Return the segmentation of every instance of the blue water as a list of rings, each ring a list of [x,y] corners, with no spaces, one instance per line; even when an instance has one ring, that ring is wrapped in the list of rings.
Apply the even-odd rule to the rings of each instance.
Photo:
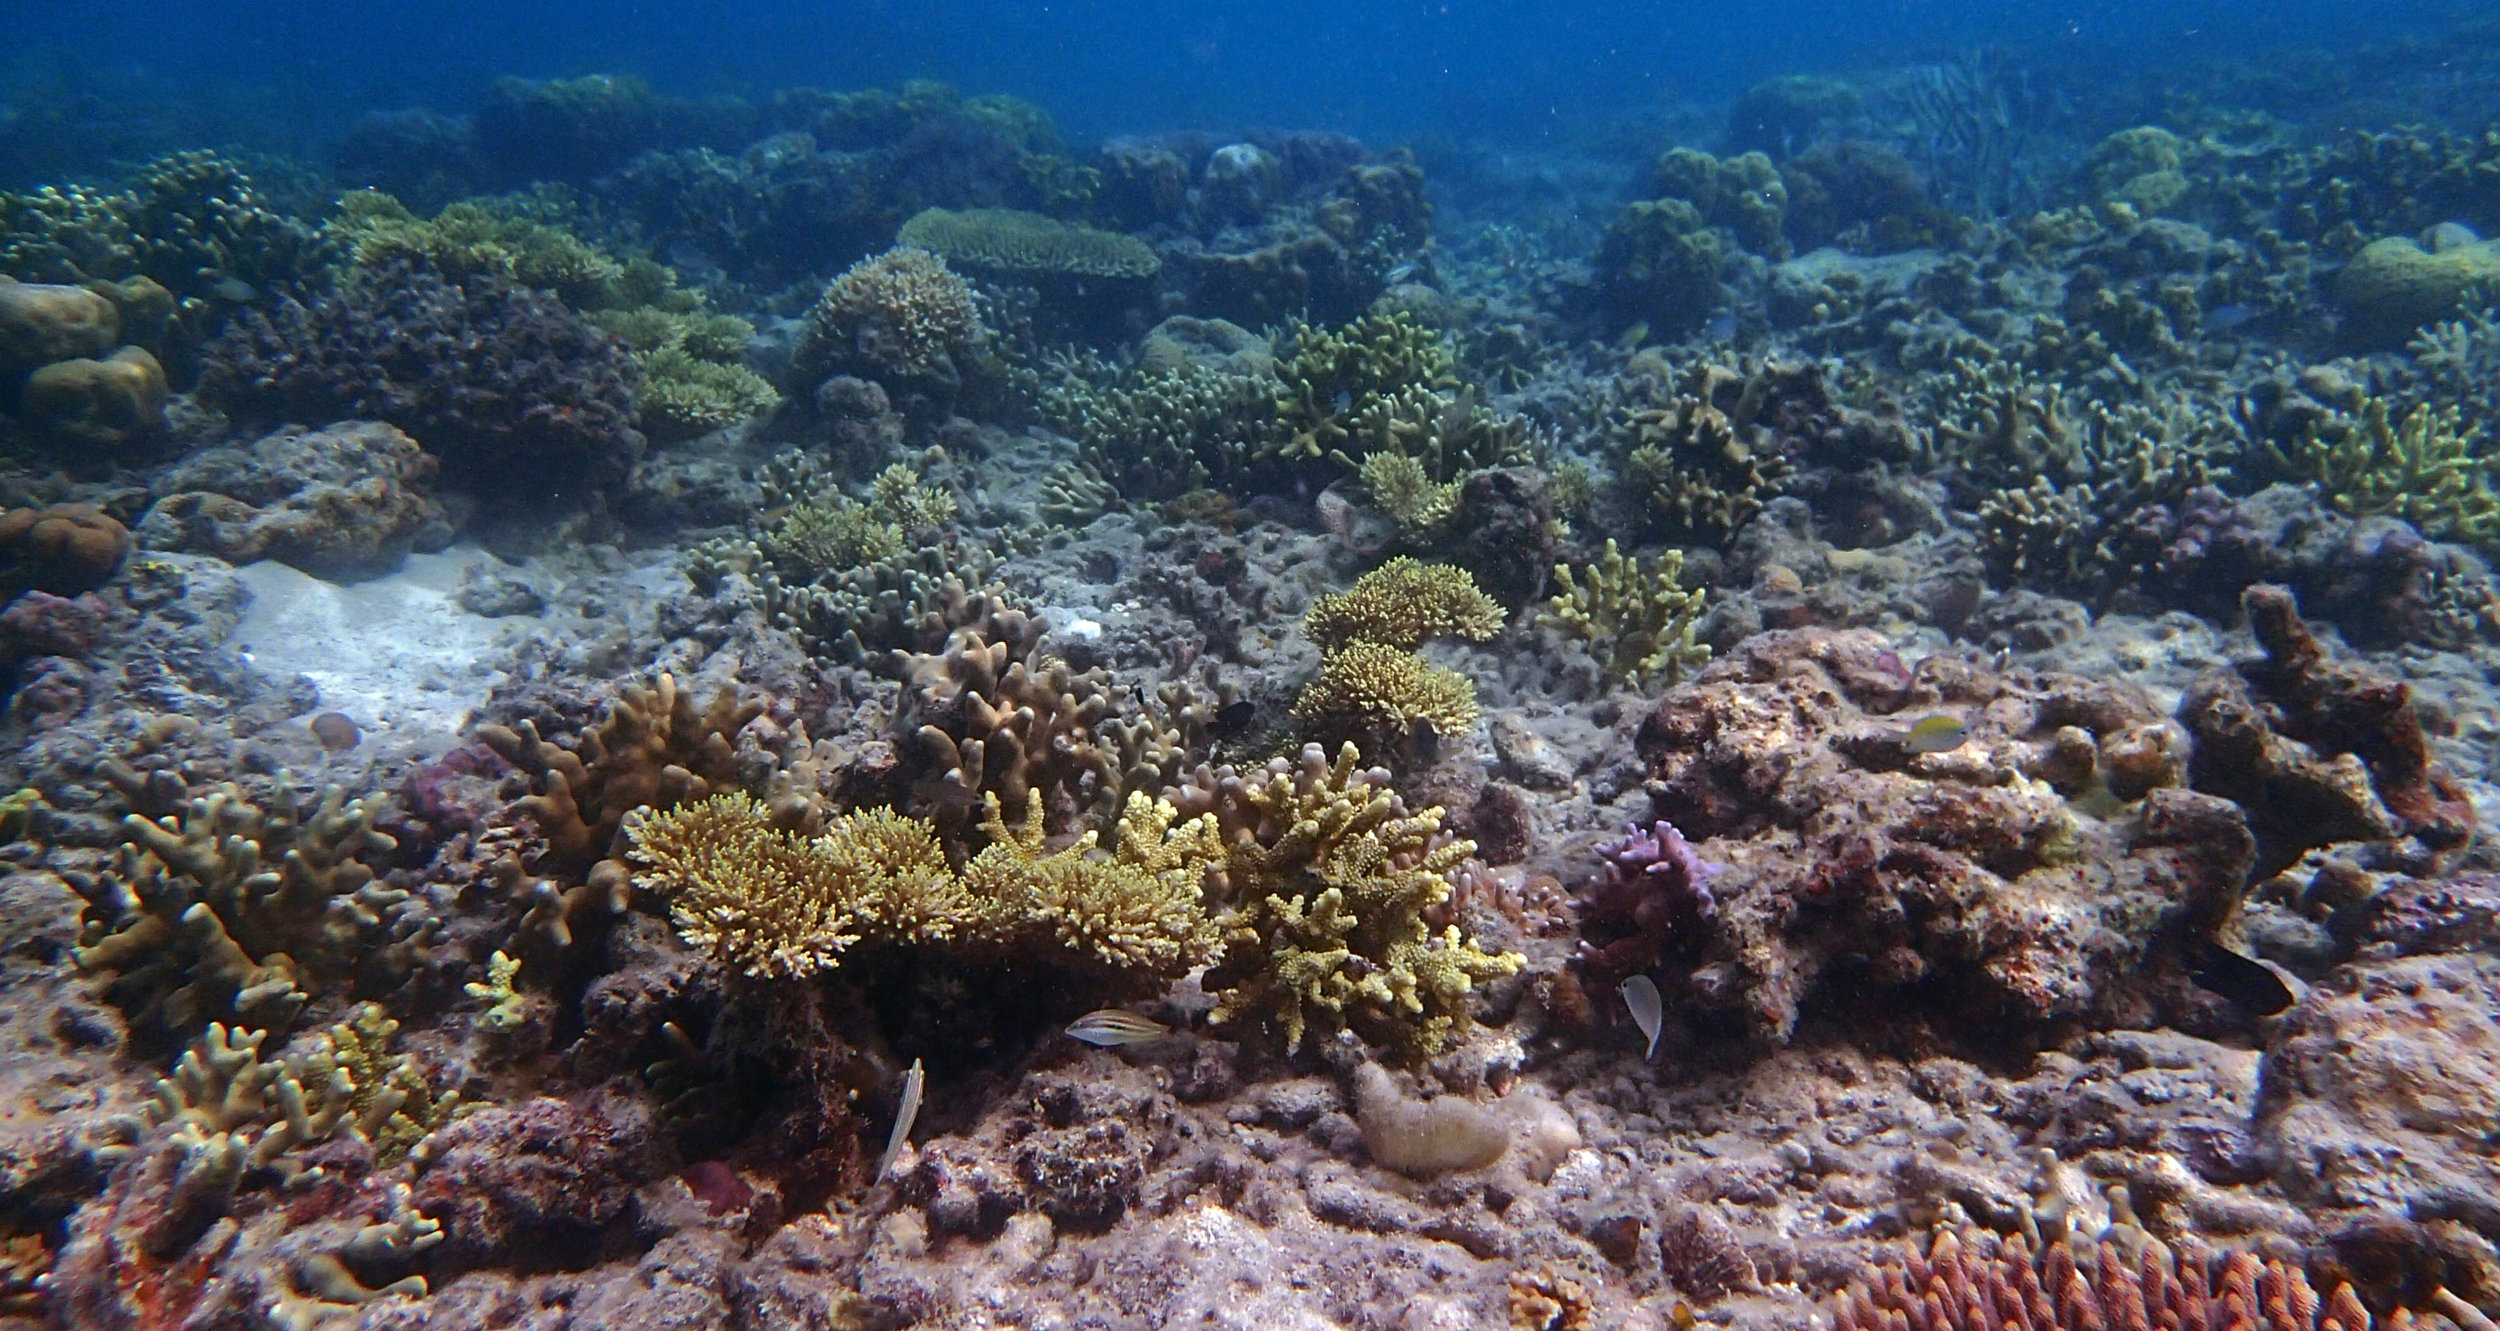
[[[2287,52],[2329,56],[2355,43],[2422,37],[2416,73],[2434,83],[2447,68],[2492,103],[2490,78],[2458,64],[2445,36],[2488,7],[2456,3],[2104,3],[2059,5],[1903,0],[1776,5],[1473,2],[1376,4],[1289,0],[1260,4],[1071,3],[996,5],[930,0],[732,6],[456,3],[389,5],[226,1],[123,9],[103,24],[85,6],[17,4],[0,89],[22,117],[31,105],[82,102],[102,120],[163,108],[202,137],[280,143],[321,139],[363,110],[414,106],[463,111],[495,77],[632,73],[675,95],[756,94],[787,86],[862,87],[925,77],[1027,97],[1079,137],[1186,127],[1317,127],[1387,138],[1443,133],[1525,141],[1725,98],[1767,75],[1862,70],[2001,45],[2068,79],[2150,80]]]

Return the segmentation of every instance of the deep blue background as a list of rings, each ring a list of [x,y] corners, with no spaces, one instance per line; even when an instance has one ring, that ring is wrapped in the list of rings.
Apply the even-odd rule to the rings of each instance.
[[[2003,42],[2080,69],[2139,73],[2178,61],[2250,56],[2286,44],[2323,49],[2409,30],[2426,33],[2479,8],[2452,0],[2135,3],[2041,5],[1963,0],[1682,5],[1455,0],[1443,3],[1277,0],[1255,5],[1086,0],[1006,6],[931,0],[729,6],[504,1],[135,4],[117,9],[13,0],[0,76],[20,85],[177,88],[203,96],[251,88],[269,113],[342,124],[364,108],[420,105],[465,110],[496,75],[640,74],[665,91],[754,93],[797,84],[854,88],[934,76],[973,91],[1009,91],[1044,105],[1076,136],[1194,126],[1328,127],[1381,137],[1437,132],[1522,137],[1547,129],[1615,121],[1669,101],[1716,100],[1770,74],[1888,65]]]

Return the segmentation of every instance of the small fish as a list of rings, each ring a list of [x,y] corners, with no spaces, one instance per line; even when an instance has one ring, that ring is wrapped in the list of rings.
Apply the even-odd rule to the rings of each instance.
[[[1618,989],[1638,1029],[1646,1036],[1648,1041],[1644,1056],[1645,1061],[1653,1057],[1663,1029],[1661,996],[1654,982],[1646,975],[1633,975],[1622,983]]]
[[[2202,322],[2205,329],[2212,332],[2228,332],[2248,324],[2259,316],[2260,311],[2254,306],[2242,304],[2226,304],[2206,313]]]
[[[1215,738],[1226,738],[1237,735],[1249,728],[1258,715],[1258,705],[1250,700],[1244,699],[1228,703],[1219,710],[1209,730]]]
[[[1416,716],[1410,719],[1406,741],[1406,753],[1416,760],[1427,763],[1436,760],[1440,754],[1441,737],[1437,728],[1428,717]]]
[[[1107,1008],[1089,1013],[1071,1023],[1065,1032],[1073,1038],[1098,1047],[1139,1044],[1162,1037],[1171,1032],[1165,1025],[1123,1009]]]
[[[2280,975],[2263,963],[2206,940],[2191,966],[2190,977],[2200,986],[2234,1001],[2254,1015],[2267,1017],[2291,1007],[2297,997]]]
[[[1736,334],[1738,326],[1735,314],[1731,311],[1723,312],[1711,320],[1707,326],[1707,332],[1712,339],[1722,341],[1732,340]]]
[[[925,1073],[922,1060],[916,1058],[905,1076],[896,1116],[885,1151],[879,1162],[875,1178],[882,1179],[892,1170],[905,1148],[922,1104],[925,1085]]]
[[[1635,323],[1625,330],[1614,342],[1614,347],[1619,350],[1628,351],[1636,349],[1648,341],[1652,330],[1644,320]]]
[[[1392,286],[1409,281],[1416,275],[1419,266],[1410,262],[1397,265],[1384,276],[1384,284]]]
[[[233,276],[225,276],[210,285],[209,290],[212,295],[229,302],[246,303],[259,299],[261,293],[254,286]]]
[[[1931,754],[1947,752],[1961,747],[1968,739],[1968,727],[1958,718],[1944,713],[1921,718],[1898,736],[1904,748],[1911,754]]]

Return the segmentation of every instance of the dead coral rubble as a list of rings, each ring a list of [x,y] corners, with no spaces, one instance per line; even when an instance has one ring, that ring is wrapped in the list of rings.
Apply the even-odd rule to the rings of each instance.
[[[2226,800],[2184,790],[2179,735],[2133,688],[2055,674],[1995,673],[1954,657],[1930,657],[1905,679],[1881,637],[1862,631],[1795,630],[1760,635],[1660,700],[1636,736],[1655,812],[1682,831],[1700,855],[1726,866],[1710,880],[1713,911],[1595,912],[1586,971],[1592,988],[1656,966],[1662,991],[1766,1044],[1785,1044],[1819,986],[1842,983],[1922,1001],[1951,1029],[2043,1033],[2056,1023],[2190,1020],[2211,1001],[2188,986],[2176,950],[2232,917],[2252,853],[2240,811]],[[1946,752],[1919,753],[1907,742],[1910,724],[1936,714],[1961,720],[1970,738]]]

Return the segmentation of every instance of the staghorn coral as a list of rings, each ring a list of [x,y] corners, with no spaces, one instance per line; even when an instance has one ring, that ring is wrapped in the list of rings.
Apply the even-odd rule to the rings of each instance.
[[[1484,407],[1476,390],[1456,377],[1454,352],[1441,337],[1403,311],[1386,315],[1368,314],[1333,332],[1297,322],[1286,330],[1276,369],[1284,387],[1274,406],[1285,437],[1263,456],[1286,464],[1328,457],[1351,469],[1375,452],[1395,450],[1415,460],[1434,483],[1451,481],[1470,469],[1526,460],[1528,438],[1524,423]]]
[[[88,903],[76,957],[86,969],[114,972],[106,992],[141,1025],[180,1037],[213,1020],[243,1019],[275,1030],[288,1024],[312,994],[338,990],[362,972],[396,982],[420,964],[441,923],[418,912],[409,892],[385,885],[376,875],[398,843],[374,827],[380,808],[333,788],[308,815],[264,811],[230,783],[191,800],[182,814],[154,821],[132,814],[121,824],[124,841],[109,869],[63,875]]]
[[[812,310],[792,361],[797,382],[810,388],[830,375],[855,371],[871,379],[945,388],[960,385],[988,339],[971,289],[935,255],[920,249],[899,248],[855,263],[831,283]]]
[[[1130,236],[1060,222],[1042,215],[1008,209],[980,208],[960,211],[930,207],[905,221],[897,234],[897,245],[930,251],[955,264],[1021,273],[1063,274],[1102,278],[1150,278],[1160,271],[1161,261],[1150,246]]]
[[[1041,394],[1041,412],[1054,427],[1078,440],[1080,461],[1098,470],[1125,497],[1163,501],[1247,471],[1253,459],[1276,450],[1282,444],[1282,424],[1275,405],[1282,387],[1273,374],[1191,362],[1172,366],[1143,364],[1106,383],[1073,374]]]
[[[413,259],[454,280],[484,275],[556,292],[578,308],[594,308],[615,302],[627,277],[624,264],[564,229],[531,218],[511,201],[480,199],[448,204],[431,219],[420,219],[393,196],[375,189],[346,192],[326,229],[329,236],[359,264],[380,266]]]
[[[1063,829],[1083,817],[1106,821],[1123,807],[1127,786],[1120,755],[1097,731],[1118,713],[1111,676],[1100,668],[1081,671],[1035,654],[1041,628],[1020,611],[1009,610],[951,634],[941,651],[895,654],[891,666],[904,680],[893,728],[905,751],[904,763],[915,805],[925,809],[951,837],[994,794],[1011,819],[1027,818],[1029,801],[1040,799],[1053,829]]]
[[[1062,961],[1115,979],[1121,988],[1156,989],[1215,957],[1220,933],[1202,904],[1202,885],[1226,858],[1213,816],[1203,814],[1183,821],[1173,803],[1132,791],[1106,853],[1096,851],[1099,834],[1090,830],[1057,852],[1046,852],[1040,805],[1031,805],[1020,828],[1004,825],[996,796],[987,797],[984,829],[991,841],[964,869],[961,886],[979,903],[995,935],[1042,943]],[[1028,943],[1014,953],[1038,950]]]
[[[2371,1331],[2373,1318],[2349,1285],[2340,1283],[2322,1300],[2299,1267],[2244,1251],[2216,1254],[2191,1235],[2169,1245],[2130,1227],[2079,1249],[2062,1240],[2037,1249],[2024,1239],[1968,1228],[1937,1230],[1926,1253],[1887,1260],[1834,1300],[1830,1311],[1838,1331],[2088,1331],[2105,1326],[2120,1331],[2172,1326],[2230,1331]],[[2458,1310],[2459,1322],[2470,1328],[2488,1321],[2444,1291],[2433,1306]],[[2411,1315],[2399,1309],[2387,1322],[2398,1329],[2413,1324]]]
[[[1542,619],[1585,643],[1606,679],[1640,689],[1679,682],[1687,670],[1708,661],[1711,649],[1693,640],[1706,592],[1681,588],[1682,551],[1667,549],[1645,570],[1636,559],[1626,559],[1610,536],[1600,559],[1588,569],[1584,587],[1567,565],[1557,564],[1553,572],[1561,590],[1548,602],[1552,613]]]
[[[1462,500],[1463,483],[1458,481],[1435,484],[1422,464],[1396,449],[1386,449],[1364,456],[1357,475],[1375,504],[1394,521],[1403,540],[1416,545],[1430,545],[1446,534],[1458,514]]]
[[[1480,642],[1500,632],[1504,617],[1499,605],[1483,593],[1467,570],[1447,565],[1426,565],[1408,556],[1398,556],[1360,577],[1348,591],[1316,597],[1302,622],[1303,634],[1326,653],[1360,640],[1409,651],[1436,637],[1457,637]]]
[[[1412,743],[1426,751],[1440,739],[1466,736],[1481,716],[1472,682],[1459,672],[1430,664],[1411,652],[1381,643],[1357,640],[1324,654],[1318,672],[1294,702],[1290,713],[1304,735],[1367,745],[1378,751]]]
[[[644,376],[637,400],[645,428],[661,441],[686,438],[735,425],[770,412],[780,404],[781,394],[768,380],[739,361],[754,333],[751,325],[736,316],[669,310],[647,305],[628,310],[595,313],[591,320],[623,341],[636,354]]]
[[[2277,461],[2293,474],[2316,483],[2329,505],[2354,516],[2389,514],[2402,518],[2436,539],[2458,539],[2485,546],[2500,545],[2500,496],[2494,496],[2495,466],[2493,458],[2474,452],[2459,408],[2416,406],[2397,422],[2388,401],[2373,396],[2361,404],[2355,429],[2331,434],[2311,428],[2288,456],[2277,450]]]
[[[1438,807],[1411,815],[1383,769],[1361,769],[1356,746],[1344,745],[1332,764],[1320,745],[1308,744],[1296,761],[1279,758],[1255,769],[1202,771],[1170,795],[1183,814],[1212,814],[1227,851],[1221,881],[1229,907],[1219,919],[1226,951],[1203,981],[1218,1000],[1213,1020],[1260,1032],[1295,1050],[1310,1036],[1345,1029],[1416,1055],[1435,1053],[1466,1020],[1465,998],[1475,983],[1517,972],[1525,958],[1477,949],[1454,924],[1436,932],[1425,919],[1452,896],[1452,876],[1470,861],[1475,845],[1446,835]]]

